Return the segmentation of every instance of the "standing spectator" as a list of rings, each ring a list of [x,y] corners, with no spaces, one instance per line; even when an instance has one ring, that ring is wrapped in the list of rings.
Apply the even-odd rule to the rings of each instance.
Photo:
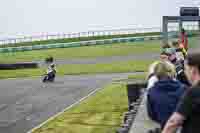
[[[190,83],[189,83],[187,78],[184,72],[184,62],[181,60],[177,60],[176,54],[176,50],[173,48],[168,48],[170,49],[166,49],[166,51],[165,51],[168,56],[168,58],[171,63],[175,65],[176,71],[176,76],[177,80],[178,80],[182,83],[188,86],[190,86]]]
[[[181,47],[180,46],[178,42],[177,41],[173,41],[175,42],[172,42],[172,47],[175,48],[176,52],[176,54],[177,60],[184,61],[184,60],[187,55],[187,53],[185,49]]]
[[[162,49],[170,48],[171,47],[170,44],[166,43],[164,45],[163,43]]]
[[[179,82],[180,81],[174,80],[175,74],[176,73],[175,70],[174,65],[168,62],[163,62],[161,61],[157,63],[155,67],[155,74],[158,79],[158,80],[152,88],[150,88],[147,97],[147,108],[149,117],[153,120],[160,124],[161,128],[163,128],[168,119],[172,114],[175,110],[180,97],[183,94],[184,90],[184,85]]]
[[[169,54],[163,51],[160,55],[160,60],[163,61],[169,61],[168,57],[169,59]]]
[[[154,85],[158,80],[158,79],[155,74],[155,67],[158,63],[158,61],[156,61],[150,65],[148,74],[147,79],[148,80],[147,85],[147,89],[148,89],[154,86]]]
[[[181,32],[179,40],[180,44],[182,44],[186,50],[187,52],[188,48],[188,38],[186,33],[184,29],[182,29]]]
[[[199,126],[200,120],[200,53],[195,53],[188,55],[187,60],[185,64],[185,71],[187,76],[189,80],[192,84],[192,87],[188,89],[187,90],[179,103],[175,112],[170,118],[167,123],[162,133],[175,133],[178,128],[178,127],[182,126],[182,128],[181,133],[199,133],[200,131],[200,124]]]
[[[158,61],[156,61],[152,63],[149,68],[147,79],[148,80],[147,89],[148,89],[154,86],[154,85],[158,80],[158,79],[155,74],[155,66],[160,62]],[[165,61],[169,61],[168,58],[169,55],[163,51],[160,55],[160,61]]]

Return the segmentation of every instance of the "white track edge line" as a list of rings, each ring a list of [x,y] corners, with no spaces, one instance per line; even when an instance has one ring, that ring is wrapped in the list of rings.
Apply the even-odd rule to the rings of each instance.
[[[94,94],[101,89],[103,88],[98,88],[96,89],[88,94],[88,95],[82,98],[76,102],[64,109],[60,112],[59,112],[48,119],[39,125],[34,128],[33,128],[29,131],[26,133],[31,133],[37,129],[41,128],[41,127],[50,121],[54,119],[69,109],[78,104],[81,103],[81,102],[89,97]]]

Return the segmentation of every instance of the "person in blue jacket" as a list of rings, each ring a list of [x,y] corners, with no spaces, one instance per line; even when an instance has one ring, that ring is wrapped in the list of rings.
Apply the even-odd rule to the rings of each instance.
[[[185,88],[183,84],[176,80],[175,77],[176,73],[174,65],[169,62],[163,61],[161,61],[157,63],[155,67],[155,75],[157,76],[158,80],[153,87],[149,89],[147,96],[147,109],[148,115],[151,119],[159,124],[160,124],[161,128],[162,129],[167,121],[171,115],[175,110],[178,102],[184,92]]]

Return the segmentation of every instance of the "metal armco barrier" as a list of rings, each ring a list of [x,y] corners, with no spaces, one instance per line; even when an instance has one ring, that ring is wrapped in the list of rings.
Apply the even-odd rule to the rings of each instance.
[[[162,38],[162,36],[160,35],[158,36],[152,36],[136,37],[118,38],[109,39],[99,40],[84,41],[78,42],[64,43],[50,44],[40,45],[26,46],[14,47],[0,48],[0,53],[18,52],[26,51],[37,50],[48,49],[61,48],[78,47],[82,46],[97,45],[109,44],[116,43],[134,42],[141,41],[157,40],[161,40]],[[170,35],[170,37],[174,38],[178,36],[176,35]],[[191,35],[193,34],[188,34],[189,37],[193,36]]]
[[[0,70],[9,70],[22,69],[27,68],[25,69],[30,68],[38,68],[38,64],[36,63],[14,63],[12,64],[0,64]]]

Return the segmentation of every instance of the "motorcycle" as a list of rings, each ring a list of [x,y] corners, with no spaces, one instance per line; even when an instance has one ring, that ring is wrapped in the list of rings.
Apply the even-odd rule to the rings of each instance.
[[[42,80],[43,83],[48,82],[54,82],[55,80],[55,76],[56,76],[55,72],[51,72],[47,74],[46,74]]]

